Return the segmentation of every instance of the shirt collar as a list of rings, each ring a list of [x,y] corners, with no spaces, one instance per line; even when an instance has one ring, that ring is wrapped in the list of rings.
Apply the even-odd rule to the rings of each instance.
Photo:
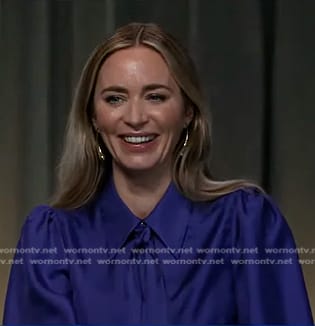
[[[118,194],[112,176],[105,186],[103,191],[100,196],[98,204],[105,223],[105,230],[108,243],[111,248],[119,248],[123,247],[129,235],[139,223],[144,222],[149,225],[164,243],[166,247],[177,249],[182,247],[185,234],[187,230],[191,207],[191,201],[183,196],[178,190],[174,182],[171,182],[161,199],[147,218],[143,219],[138,218],[133,214],[122,200]],[[173,253],[176,258],[178,256]]]

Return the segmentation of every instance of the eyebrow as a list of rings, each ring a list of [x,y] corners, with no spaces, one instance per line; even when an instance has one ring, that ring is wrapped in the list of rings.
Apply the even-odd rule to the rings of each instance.
[[[169,86],[162,84],[155,83],[153,84],[149,84],[143,87],[142,92],[145,93],[145,92],[163,88],[171,92],[172,92],[172,90]],[[125,88],[117,85],[112,85],[114,86],[105,87],[107,88],[102,89],[101,93],[103,93],[111,91],[115,92],[129,94],[128,89]]]

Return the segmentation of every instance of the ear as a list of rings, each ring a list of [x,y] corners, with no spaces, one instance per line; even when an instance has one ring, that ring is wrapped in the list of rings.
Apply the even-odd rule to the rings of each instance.
[[[194,112],[192,107],[190,106],[188,107],[186,107],[185,112],[185,127],[189,127],[188,126],[192,120],[194,116]]]
[[[99,132],[99,129],[97,125],[96,118],[94,117],[92,117],[92,123],[93,127],[96,132]]]

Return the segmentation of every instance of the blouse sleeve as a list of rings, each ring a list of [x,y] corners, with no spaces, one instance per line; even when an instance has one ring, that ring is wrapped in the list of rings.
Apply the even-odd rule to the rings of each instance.
[[[277,207],[269,197],[253,190],[249,190],[241,193],[237,207],[237,221],[235,227],[234,241],[235,247],[241,249],[233,264],[238,316],[238,323],[245,324],[313,324],[311,312],[301,268],[299,262],[295,244],[290,228]]]
[[[24,224],[18,244],[15,256],[15,260],[19,260],[20,264],[12,264],[5,303],[3,324],[75,324],[75,319],[72,304],[72,290],[70,284],[67,266],[63,248],[63,243],[59,225],[54,211],[50,207],[41,206],[34,209]]]

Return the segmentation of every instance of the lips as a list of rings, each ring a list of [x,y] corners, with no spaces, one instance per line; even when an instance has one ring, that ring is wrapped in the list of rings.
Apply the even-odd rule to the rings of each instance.
[[[151,141],[157,136],[153,135],[148,135],[150,136],[127,136],[123,138],[125,142],[133,144],[137,144],[146,143]]]
[[[127,152],[130,153],[149,153],[155,150],[157,145],[158,145],[158,141],[159,136],[158,134],[148,133],[141,133],[135,134],[136,133],[131,133],[129,134],[124,134],[119,136],[122,142],[121,144],[123,149]]]
[[[156,134],[143,133],[139,134],[125,134],[120,136],[124,141],[125,142],[130,144],[134,144],[134,145],[147,143],[153,141],[158,135]]]

